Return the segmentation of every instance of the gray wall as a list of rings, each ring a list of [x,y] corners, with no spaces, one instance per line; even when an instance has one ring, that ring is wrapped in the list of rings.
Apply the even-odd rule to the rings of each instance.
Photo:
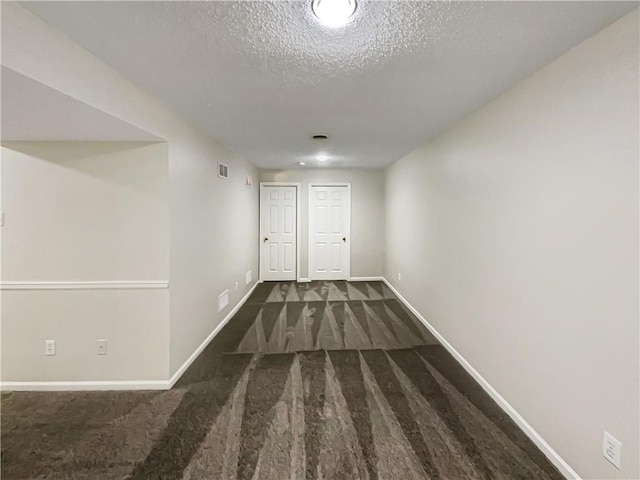
[[[2,231],[2,282],[55,282],[154,281],[169,282],[168,145],[128,142],[10,142],[3,144],[1,151],[1,199],[6,221]],[[166,379],[168,371],[169,294],[167,289],[95,289],[39,290],[25,286],[18,290],[2,290],[2,381],[57,381]],[[96,339],[108,339],[108,356],[95,355]],[[47,339],[56,340],[57,352],[55,357],[43,355]]]
[[[260,180],[266,182],[301,182],[301,236],[299,248],[301,249],[301,278],[308,278],[308,184],[314,182],[350,182],[352,190],[351,239],[351,277],[382,276],[384,260],[384,206],[385,202],[384,187],[384,172],[380,170],[310,170],[298,169],[275,171],[261,171]]]
[[[430,143],[422,146],[389,168],[387,179],[387,242],[385,276],[582,477],[591,479],[640,478],[639,458],[638,237],[639,79],[638,14],[636,10],[564,55]],[[619,471],[600,454],[604,429],[623,442],[623,469]]]
[[[134,371],[137,379],[167,379],[181,366],[253,285],[244,283],[245,273],[251,268],[254,282],[257,277],[258,216],[258,189],[244,187],[245,175],[257,176],[257,169],[187,122],[168,107],[20,5],[6,1],[2,5],[2,64],[14,71],[166,141],[165,172],[168,160],[168,193],[158,205],[168,220],[168,227],[152,241],[146,241],[146,249],[153,250],[160,245],[169,250],[162,270],[169,275],[169,290],[164,290],[165,299],[155,303],[162,314],[146,315],[163,324],[151,333],[150,326],[134,315],[124,330],[144,345],[149,335],[163,335],[158,350],[161,360],[136,364],[137,356],[126,357],[129,365],[120,364],[112,369],[106,367],[90,380],[127,380]],[[66,331],[45,331],[37,325],[24,322],[17,327],[26,331],[42,357],[45,335],[65,335],[80,327],[85,328],[85,310],[78,310],[59,326]],[[220,313],[217,308],[217,296],[227,288],[230,292],[229,306]],[[228,180],[218,179],[216,172],[218,160],[229,164],[230,176]],[[106,365],[116,361],[115,350],[119,345],[110,341],[109,352],[102,360]],[[3,367],[21,360],[2,350]],[[2,339],[10,342],[16,333],[8,330],[3,317]],[[104,338],[97,325],[85,334],[91,338]],[[61,367],[56,380],[79,380],[71,377],[63,378],[65,370]],[[94,342],[86,347],[94,356]],[[136,178],[131,175],[123,181],[135,182]],[[122,236],[134,244],[137,238]],[[145,278],[140,280],[168,280],[164,278]],[[104,303],[109,304],[109,297],[103,293]],[[78,252],[69,252],[71,262]],[[49,365],[55,365],[56,361],[49,357]],[[3,178],[3,182],[16,181],[11,178]],[[164,326],[170,316],[168,332]],[[60,291],[45,294],[60,296]],[[3,291],[3,297],[15,294]],[[139,295],[157,294],[150,291]]]
[[[257,169],[211,139],[203,139],[204,144],[176,145],[169,162],[170,186],[170,264],[171,298],[170,313],[171,373],[175,372],[255,283],[258,277],[258,211],[259,203],[257,185],[249,188],[244,185],[247,174],[257,179]],[[229,289],[229,305],[222,312],[218,312],[218,295]],[[229,165],[229,179],[223,179],[218,177],[217,160]],[[252,281],[245,284],[245,273],[251,269]]]

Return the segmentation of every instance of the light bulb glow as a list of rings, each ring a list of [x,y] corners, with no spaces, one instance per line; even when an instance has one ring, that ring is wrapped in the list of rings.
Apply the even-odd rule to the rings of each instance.
[[[357,5],[356,0],[313,0],[312,5],[312,10],[321,23],[329,27],[338,27],[347,23],[354,13]]]

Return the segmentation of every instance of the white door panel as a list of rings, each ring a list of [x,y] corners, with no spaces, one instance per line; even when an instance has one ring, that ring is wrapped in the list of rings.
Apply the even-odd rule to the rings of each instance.
[[[273,186],[261,185],[260,209],[261,233],[261,279],[267,281],[296,280],[297,241],[297,192],[295,186]]]
[[[350,275],[350,185],[344,185],[336,186],[311,184],[309,191],[309,272],[310,278],[315,280],[348,279]]]

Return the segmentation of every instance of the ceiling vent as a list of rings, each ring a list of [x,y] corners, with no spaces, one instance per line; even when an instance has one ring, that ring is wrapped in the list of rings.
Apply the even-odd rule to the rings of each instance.
[[[224,179],[228,179],[228,165],[218,162],[218,175],[219,177]]]

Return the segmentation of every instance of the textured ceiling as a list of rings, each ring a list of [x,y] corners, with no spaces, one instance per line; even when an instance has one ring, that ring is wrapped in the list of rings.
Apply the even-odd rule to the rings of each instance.
[[[151,134],[112,116],[20,74],[2,65],[1,72],[1,116],[2,120],[1,137],[3,141],[160,141],[161,139]]]
[[[360,0],[354,20],[344,28],[330,29],[320,26],[310,12],[310,1],[120,2],[23,2],[26,7],[159,98],[234,151],[262,168],[283,168],[304,160],[311,164],[319,153],[326,154],[330,166],[385,167],[637,6],[637,2],[421,2]],[[321,143],[308,139],[315,132],[329,133],[330,139]]]

